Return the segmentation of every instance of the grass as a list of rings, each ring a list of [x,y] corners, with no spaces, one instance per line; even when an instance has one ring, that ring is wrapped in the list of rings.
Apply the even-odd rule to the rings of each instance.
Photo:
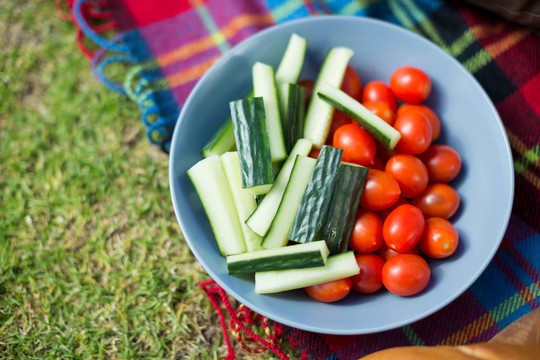
[[[226,351],[217,315],[197,285],[210,278],[191,255],[177,224],[170,201],[168,182],[168,156],[147,141],[137,107],[124,97],[108,90],[91,76],[88,61],[76,50],[74,25],[59,19],[54,9],[54,1],[20,1],[0,0],[0,46],[0,247],[0,357],[4,359],[160,359],[212,359],[225,356]],[[236,343],[236,351],[247,359],[270,358],[272,354],[248,355]]]

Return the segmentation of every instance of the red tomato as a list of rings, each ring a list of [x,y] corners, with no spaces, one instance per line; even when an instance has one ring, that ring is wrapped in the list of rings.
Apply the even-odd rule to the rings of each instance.
[[[418,207],[409,204],[405,204],[396,208],[388,215],[383,224],[383,238],[386,245],[390,248],[398,252],[403,253],[412,249],[419,241],[424,231],[425,223],[424,216]]]
[[[334,135],[337,129],[344,125],[351,124],[353,121],[348,117],[344,114],[339,111],[335,111],[332,120],[329,132],[327,138],[327,143],[331,144],[333,140]]]
[[[423,71],[417,68],[406,66],[395,70],[390,79],[390,88],[396,98],[406,103],[417,104],[422,102],[427,99],[431,92],[431,81],[428,75]]]
[[[420,160],[425,164],[429,175],[429,181],[433,183],[447,183],[454,179],[459,173],[461,169],[461,164],[462,164],[460,155],[451,146],[440,144],[433,144],[425,152],[419,155]]]
[[[403,103],[399,105],[397,110],[396,112],[396,116],[398,116],[411,109],[419,109],[419,107],[420,105],[415,104],[411,104]]]
[[[384,242],[381,247],[375,252],[384,259],[387,260],[396,255],[401,254],[397,251],[390,249]],[[410,250],[404,253],[411,254],[415,254],[419,255],[420,254],[420,250],[418,246],[419,245],[417,245]]]
[[[454,215],[458,208],[460,203],[460,197],[454,188],[447,184],[439,183],[431,184],[419,195],[411,200],[411,203],[419,208],[426,217],[441,217],[447,219]]]
[[[355,223],[349,242],[349,248],[360,253],[370,253],[375,251],[383,244],[382,231],[382,221],[376,213],[372,211],[364,209],[359,209],[357,213]]]
[[[315,83],[315,81],[308,79],[302,79],[298,81],[297,84],[305,87],[306,91],[306,105],[309,104],[310,101],[312,96],[313,90]]]
[[[395,114],[391,107],[387,103],[380,101],[369,101],[363,104],[366,108],[390,125],[393,125],[395,120]]]
[[[363,104],[368,102],[375,101],[381,101],[387,103],[394,112],[397,110],[398,103],[394,95],[388,86],[384,82],[378,81],[371,81],[366,84],[363,91],[362,102]]]
[[[313,148],[312,149],[309,154],[309,157],[317,159],[320,153],[321,149]]]
[[[376,156],[373,163],[370,167],[370,168],[379,170],[384,171],[385,163],[384,161],[377,157]]]
[[[336,130],[333,139],[333,146],[338,148],[343,149],[342,161],[358,164],[364,166],[368,166],[372,164],[374,160],[376,151],[376,147],[374,138],[358,124],[354,123],[350,123],[342,126]]]
[[[384,286],[391,292],[400,296],[409,296],[417,294],[424,290],[429,283],[431,271],[428,264],[421,256],[414,254],[398,254],[385,262],[382,271],[382,281]]]
[[[383,210],[377,211],[377,213],[383,222],[392,211],[399,206],[405,204],[409,204],[409,201],[404,198],[400,196],[400,197],[396,202],[396,203],[388,208]]]
[[[445,258],[453,254],[457,248],[459,241],[458,232],[451,222],[443,218],[437,217],[433,217],[426,220],[425,229],[422,237],[419,243],[419,247],[424,254],[432,258]]]
[[[421,111],[425,115],[429,121],[432,129],[432,141],[436,140],[440,136],[441,128],[440,120],[438,116],[432,109],[425,105],[421,104],[403,104],[399,106],[396,116],[397,115],[409,110]]]
[[[340,300],[344,298],[350,293],[352,286],[351,277],[341,279],[320,284],[311,286],[305,288],[305,290],[309,296],[318,301],[323,302],[334,302]]]
[[[388,208],[395,204],[398,200],[401,192],[397,181],[389,174],[383,171],[373,169],[369,169],[367,176],[365,186],[360,201],[360,206],[366,209],[377,211],[378,210],[383,210]]]
[[[395,149],[398,151],[413,154],[420,154],[427,150],[431,144],[432,134],[431,126],[427,118],[423,113],[415,111],[406,111],[397,117],[393,127],[401,134],[401,138],[398,142]]]
[[[369,294],[376,292],[382,287],[382,270],[385,260],[377,254],[355,254],[357,263],[360,269],[360,273],[351,277],[353,290],[360,293]]]
[[[381,142],[377,141],[376,144],[376,156],[380,158],[385,164],[387,160],[396,154],[399,153],[397,150],[390,150],[385,147]]]
[[[346,69],[342,83],[340,88],[346,93],[353,98],[360,101],[362,96],[362,86],[361,79],[356,70],[349,65]]]
[[[403,153],[392,156],[387,162],[385,166],[385,171],[393,176],[399,184],[401,191],[401,196],[408,198],[416,196],[422,192],[428,186],[428,172],[423,162],[417,156]]]

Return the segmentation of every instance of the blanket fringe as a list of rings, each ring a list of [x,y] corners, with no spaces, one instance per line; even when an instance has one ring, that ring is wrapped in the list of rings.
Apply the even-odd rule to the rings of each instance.
[[[235,336],[242,349],[250,353],[261,353],[270,350],[274,352],[281,360],[287,360],[290,358],[279,348],[278,343],[283,333],[283,327],[276,323],[271,323],[269,319],[261,315],[254,312],[246,306],[241,303],[236,310],[229,300],[225,291],[213,280],[209,280],[200,284],[200,288],[204,291],[213,307],[218,312],[228,352],[228,354],[223,360],[234,360],[236,356],[229,337],[229,332]],[[255,327],[259,326],[267,340],[257,334],[247,327]],[[227,326],[225,315],[222,309],[222,304],[230,318]]]
[[[170,149],[170,142],[175,124],[178,116],[178,112],[167,114],[161,113],[156,100],[159,96],[160,86],[164,87],[156,80],[149,81],[148,76],[155,79],[155,75],[148,75],[155,67],[149,67],[139,63],[137,59],[131,55],[129,47],[123,40],[125,35],[121,33],[111,36],[105,37],[105,32],[117,29],[117,25],[112,16],[112,12],[108,10],[109,2],[105,0],[56,0],[55,4],[58,17],[63,20],[73,22],[76,27],[76,41],[81,52],[90,59],[92,75],[111,90],[126,96],[138,104],[141,111],[141,120],[147,128],[147,138],[152,144],[160,147],[162,151],[168,153]],[[118,64],[127,68],[122,81],[113,81],[106,73],[106,68],[113,64]],[[94,44],[92,50],[86,43]]]

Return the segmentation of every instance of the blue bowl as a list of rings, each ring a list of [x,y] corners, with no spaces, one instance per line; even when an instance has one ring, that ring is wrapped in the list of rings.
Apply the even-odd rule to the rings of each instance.
[[[240,43],[219,60],[200,80],[189,96],[180,115],[172,141],[169,170],[172,201],[183,235],[196,258],[212,278],[233,297],[253,310],[271,319],[296,328],[326,334],[365,334],[397,328],[419,320],[446,306],[466,290],[483,272],[499,247],[510,217],[514,188],[512,156],[504,128],[494,106],[480,85],[457,61],[431,42],[409,31],[391,24],[367,18],[339,16],[323,16],[288,22],[262,31]],[[428,289],[413,297],[400,297],[385,291],[372,295],[351,294],[340,302],[328,304],[313,301],[301,289],[273,295],[255,294],[253,275],[233,276],[227,274],[225,259],[220,256],[208,221],[186,171],[201,158],[201,149],[212,134],[228,115],[228,102],[243,97],[251,88],[251,65],[258,60],[277,67],[292,32],[305,37],[308,42],[306,61],[301,78],[314,78],[329,48],[335,46],[348,46],[356,52],[350,63],[359,73],[364,84],[371,80],[380,80],[388,83],[391,73],[400,66],[411,65],[422,69],[432,78],[433,90],[426,104],[432,107],[441,118],[442,130],[439,142],[453,146],[460,154],[463,162],[461,174],[452,182],[462,199],[459,211],[452,219],[460,235],[460,244],[456,253],[446,260],[430,261],[432,276]]]

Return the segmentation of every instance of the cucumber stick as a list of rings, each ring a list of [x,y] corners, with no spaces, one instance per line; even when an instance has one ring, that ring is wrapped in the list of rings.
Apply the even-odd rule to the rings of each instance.
[[[316,96],[340,111],[359,124],[389,150],[394,149],[401,137],[400,133],[390,125],[365,107],[359,102],[332,84],[328,83],[324,83],[317,89]]]
[[[279,162],[285,159],[287,156],[283,134],[279,106],[276,83],[273,66],[268,65],[257,61],[253,66],[252,70],[254,97],[261,97],[263,100],[266,119],[267,132],[268,136],[271,156],[273,162]]]
[[[292,169],[296,159],[296,155],[301,155],[306,156],[310,153],[312,145],[311,141],[307,139],[299,139],[297,141],[276,177],[274,182],[269,192],[264,197],[255,210],[249,217],[245,223],[254,231],[261,236],[265,236],[275,216],[288,183]]]
[[[288,235],[295,217],[299,205],[312,173],[316,160],[312,158],[300,155],[297,155],[284,193],[276,213],[268,230],[263,239],[262,246],[267,249],[278,248],[286,245],[288,241]]]
[[[276,72],[276,83],[281,84],[296,83],[300,76],[303,66],[307,45],[307,40],[303,37],[295,33],[291,34],[291,35],[286,49]]]
[[[325,240],[332,254],[343,252],[347,250],[349,241],[351,235],[355,224],[357,212],[360,200],[365,184],[367,175],[369,168],[354,164],[343,162],[340,167],[330,201],[327,214],[320,230],[319,238]]]
[[[303,67],[307,45],[307,40],[297,34],[293,33],[290,37],[287,47],[276,72],[276,81],[280,110],[280,115],[283,120],[287,116],[287,112],[289,95],[289,84],[296,84],[300,76]]]
[[[329,250],[324,240],[311,243],[287,246],[275,249],[263,250],[252,252],[228,256],[227,259],[227,267],[229,274],[238,273],[253,273],[261,271],[281,270],[288,269],[325,266],[329,252]]]
[[[317,159],[308,184],[298,207],[294,221],[287,239],[301,243],[311,242],[318,239],[319,232],[326,215],[340,167],[343,150],[335,147],[324,145]]]
[[[271,154],[268,137],[263,99],[260,97],[252,97],[254,98],[243,99],[230,102],[230,107],[233,124],[236,145],[240,162],[242,185],[243,188],[247,188],[252,194],[257,195],[267,193],[273,184],[273,174]]]
[[[257,206],[255,197],[246,189],[242,188],[241,174],[239,157],[237,152],[226,152],[220,156],[221,163],[225,172],[239,219],[247,251],[249,252],[262,249],[261,245],[262,237],[249,228],[245,223],[245,221],[256,208]]]
[[[260,294],[267,293],[274,293],[307,287],[356,275],[360,272],[353,250],[328,257],[326,265],[321,267],[269,271],[259,272],[255,273],[255,292]]]
[[[212,136],[203,148],[202,151],[203,156],[206,157],[213,155],[220,155],[226,152],[233,150],[235,147],[235,140],[233,126],[232,122],[232,118],[229,116],[222,124]]]
[[[213,155],[199,161],[188,170],[187,173],[195,188],[197,194],[208,218],[217,243],[218,249],[223,256],[234,254],[242,253],[246,251],[242,230],[228,182],[220,160],[220,156]]]
[[[334,111],[333,107],[317,96],[312,96],[307,110],[304,129],[304,137],[312,139],[315,148],[321,148],[326,141],[329,131]],[[353,53],[351,49],[344,47],[336,47],[330,49],[326,56],[313,89],[313,94],[317,94],[322,84],[327,83],[339,88],[342,82],[346,68]]]
[[[285,143],[287,151],[289,152],[297,140],[303,137],[305,110],[306,88],[300,85],[289,83],[291,84],[287,84],[288,92],[288,96],[285,116],[282,120],[284,131]]]

